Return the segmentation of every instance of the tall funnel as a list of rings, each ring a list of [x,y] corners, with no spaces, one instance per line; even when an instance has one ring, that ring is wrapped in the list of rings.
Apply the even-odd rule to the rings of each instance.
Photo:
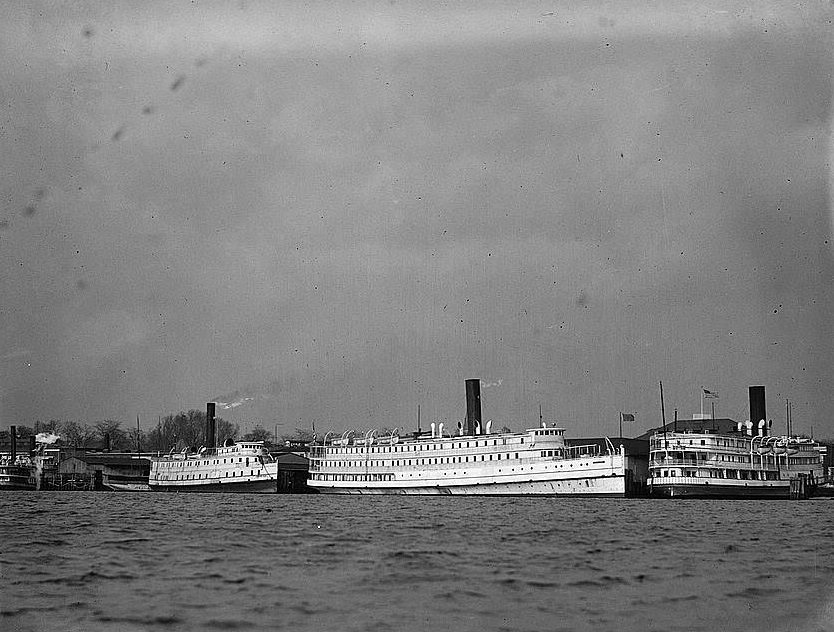
[[[766,410],[765,390],[765,386],[749,386],[749,398],[750,420],[756,430],[760,421],[764,420],[765,424],[763,428],[763,436],[768,434]]]
[[[206,447],[210,449],[216,447],[216,433],[215,410],[215,402],[207,402],[206,425]]]
[[[11,463],[14,464],[16,459],[17,453],[17,427],[13,425],[14,426],[10,426],[10,436],[11,440],[10,451],[10,455]]]
[[[467,408],[465,432],[466,435],[476,435],[476,426],[481,427],[481,421],[480,384],[480,379],[466,379],[466,402]]]

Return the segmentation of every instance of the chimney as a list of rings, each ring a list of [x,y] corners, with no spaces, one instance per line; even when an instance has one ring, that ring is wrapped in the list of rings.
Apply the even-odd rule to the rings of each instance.
[[[17,427],[13,425],[10,428],[10,436],[11,440],[10,451],[10,455],[11,463],[14,464],[16,459],[17,453],[17,443],[16,445],[17,437]]]
[[[34,435],[30,435],[29,440],[29,451],[31,457],[35,457],[37,453],[36,436]]]
[[[107,453],[111,451],[111,440],[110,433],[105,433],[104,438],[104,449]]]
[[[467,379],[465,383],[466,385],[466,403],[467,409],[465,435],[476,435],[476,427],[480,428],[481,420],[480,387],[480,379]]]
[[[767,419],[766,413],[765,390],[765,386],[749,386],[749,405],[750,419],[754,427],[758,427],[759,422]],[[763,428],[763,435],[768,435],[766,422]]]
[[[207,402],[206,425],[206,435],[205,439],[207,448],[211,449],[216,447],[216,433],[215,410],[215,402]]]

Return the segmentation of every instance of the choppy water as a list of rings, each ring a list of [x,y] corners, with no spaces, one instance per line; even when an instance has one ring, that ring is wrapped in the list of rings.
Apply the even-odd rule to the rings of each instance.
[[[461,630],[802,630],[834,630],[834,500],[790,501],[695,501],[533,498],[357,497],[261,495],[206,495],[6,492],[0,495],[0,630]]]

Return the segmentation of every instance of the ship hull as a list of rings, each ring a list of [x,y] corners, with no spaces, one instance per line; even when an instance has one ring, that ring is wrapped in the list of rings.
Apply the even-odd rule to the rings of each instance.
[[[572,496],[593,497],[627,497],[625,476],[609,476],[604,478],[577,478],[571,479],[505,482],[466,484],[404,485],[391,484],[370,486],[330,485],[314,485],[315,489],[324,494],[382,495],[386,494],[407,495],[518,495]]]
[[[759,485],[751,484],[741,485],[706,483],[681,483],[652,485],[649,490],[650,496],[662,498],[702,498],[725,499],[788,499],[790,494],[789,481],[775,481],[770,485]]]
[[[207,482],[203,484],[185,484],[181,485],[173,484],[168,485],[158,484],[154,484],[149,486],[152,491],[168,492],[225,493],[276,493],[277,489],[277,484],[275,480],[270,479],[258,481],[222,482]]]

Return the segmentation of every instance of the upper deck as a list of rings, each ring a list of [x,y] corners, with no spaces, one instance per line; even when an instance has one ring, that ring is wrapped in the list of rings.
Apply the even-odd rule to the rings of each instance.
[[[821,446],[813,440],[800,437],[748,435],[744,433],[674,432],[658,432],[650,438],[650,468],[677,466],[738,470],[751,469],[777,472],[783,469],[804,469],[821,467],[823,454]]]

